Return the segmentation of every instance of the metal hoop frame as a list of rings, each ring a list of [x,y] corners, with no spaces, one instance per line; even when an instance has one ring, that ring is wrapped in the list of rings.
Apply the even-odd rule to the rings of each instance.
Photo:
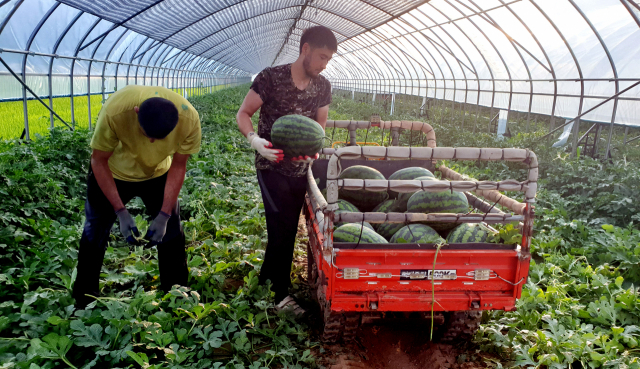
[[[589,76],[575,40],[566,35],[566,28],[549,5],[539,0],[498,0],[489,7],[476,0],[409,0],[402,2],[375,0],[354,0],[338,3],[325,0],[282,0],[277,2],[242,0],[207,4],[193,3],[193,9],[179,17],[172,16],[170,0],[156,0],[148,4],[132,3],[113,10],[114,1],[60,0],[49,8],[35,25],[23,50],[1,49],[5,53],[22,54],[21,69],[16,71],[23,83],[28,83],[30,57],[49,58],[48,97],[51,108],[53,96],[52,77],[68,77],[72,117],[71,124],[75,124],[73,102],[75,97],[101,94],[103,98],[123,84],[137,83],[166,86],[185,92],[206,93],[212,86],[244,83],[265,67],[296,60],[301,32],[309,26],[322,24],[334,30],[339,43],[338,51],[325,72],[335,89],[370,96],[400,94],[422,98],[422,108],[429,99],[450,112],[451,121],[462,112],[461,129],[470,114],[475,132],[483,107],[493,116],[496,108],[525,115],[527,132],[532,116],[549,116],[551,132],[555,127],[560,104],[575,99],[577,108],[572,117],[581,116],[588,107],[612,96],[609,119],[600,118],[600,122],[609,126],[607,154],[610,150],[613,125],[640,126],[640,121],[620,121],[619,103],[636,104],[640,99],[640,88],[618,95],[623,88],[640,80],[640,76],[621,74],[615,55],[589,9],[574,0],[562,0],[563,9],[572,11],[599,44],[595,45],[609,64],[610,75]],[[79,10],[58,38],[50,54],[31,50],[42,27],[70,6]],[[70,55],[58,55],[58,48],[78,21],[92,21]],[[629,0],[606,0],[608,5],[640,28],[640,8]],[[12,7],[0,21],[0,36],[20,7],[28,7],[43,0],[5,1],[2,6]],[[589,84],[606,82],[615,84],[610,94],[589,94]],[[69,75],[53,74],[53,64],[58,58],[71,60]],[[24,136],[29,137],[27,102],[31,97],[23,86],[21,96],[14,99],[23,101],[25,123]],[[558,53],[569,55],[576,76],[558,71],[568,66],[559,64]],[[507,18],[520,24],[526,33],[515,36]],[[74,92],[74,85],[80,78],[87,83],[86,91]],[[574,127],[573,147],[577,146],[580,123],[579,117]],[[579,90],[562,91],[569,82],[580,83]],[[560,42],[550,47],[544,36],[554,35]],[[534,24],[522,14],[525,10],[541,21]],[[549,104],[542,109],[536,99],[547,99]],[[100,78],[100,92],[96,91],[95,78]],[[553,88],[545,88],[544,83],[553,83]],[[87,113],[91,125],[90,103]],[[52,111],[50,121],[55,124]]]

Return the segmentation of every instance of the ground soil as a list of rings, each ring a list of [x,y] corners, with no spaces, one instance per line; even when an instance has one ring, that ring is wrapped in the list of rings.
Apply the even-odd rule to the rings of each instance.
[[[499,359],[492,355],[481,352],[479,348],[472,343],[456,345],[443,344],[430,340],[430,325],[428,320],[420,321],[411,320],[407,321],[383,320],[375,324],[365,325],[360,328],[355,340],[348,343],[341,342],[333,344],[322,343],[320,336],[322,326],[318,307],[308,298],[299,301],[308,312],[306,319],[311,328],[311,340],[322,344],[314,349],[314,354],[318,359],[317,363],[320,368],[331,369],[460,369],[495,368]],[[298,251],[294,261],[296,276],[302,286],[306,280],[306,254]],[[299,224],[298,243],[297,250],[306,250],[307,234],[303,216]],[[296,295],[301,297],[309,293],[302,287]]]

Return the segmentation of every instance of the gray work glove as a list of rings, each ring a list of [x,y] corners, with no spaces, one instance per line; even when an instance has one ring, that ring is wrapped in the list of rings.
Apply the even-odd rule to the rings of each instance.
[[[160,243],[161,243],[166,231],[168,221],[171,215],[160,211],[149,227],[144,237],[147,240],[149,240],[147,247],[151,247]]]
[[[135,245],[139,245],[140,243],[136,238],[141,236],[137,228],[134,220],[129,213],[126,208],[123,207],[114,213],[117,215],[119,221],[121,233],[128,243]]]

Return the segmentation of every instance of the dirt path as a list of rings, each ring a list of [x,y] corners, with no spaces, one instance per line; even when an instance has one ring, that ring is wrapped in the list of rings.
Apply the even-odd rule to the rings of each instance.
[[[430,341],[430,325],[428,320],[421,321],[389,321],[360,327],[357,337],[352,343],[323,344],[314,351],[321,368],[334,369],[462,369],[494,368],[496,359],[493,355],[482,352],[472,344],[460,345],[442,344]],[[304,219],[301,215],[299,226],[297,251],[294,263],[297,278],[302,282],[306,280],[306,249],[307,235]],[[319,318],[319,312],[309,297],[304,307],[308,309],[308,323],[311,328],[312,341],[321,342],[319,335],[323,324]],[[305,292],[306,284],[301,283],[302,287],[298,294],[309,296],[308,287]]]
[[[334,369],[358,368],[358,366],[340,363],[340,359],[352,359],[352,361],[361,363],[361,368],[374,369],[463,369],[490,368],[494,366],[484,362],[487,357],[476,353],[470,355],[469,348],[429,342],[428,323],[422,326],[410,325],[373,325],[361,327],[355,342],[347,345],[325,345],[325,350],[331,352],[342,352],[334,364],[332,356],[325,356],[325,366]]]

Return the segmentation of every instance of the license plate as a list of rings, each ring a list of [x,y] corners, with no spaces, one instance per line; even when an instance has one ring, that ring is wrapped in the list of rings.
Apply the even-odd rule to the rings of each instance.
[[[447,270],[435,270],[435,272],[432,270],[401,270],[401,275],[400,279],[403,280],[457,280],[457,270],[445,269]]]

